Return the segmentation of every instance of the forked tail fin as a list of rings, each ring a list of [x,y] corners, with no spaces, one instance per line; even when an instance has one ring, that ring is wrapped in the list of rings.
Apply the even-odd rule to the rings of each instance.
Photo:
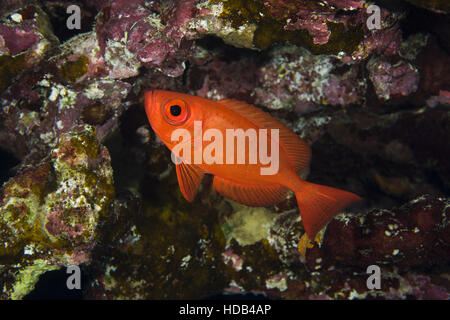
[[[315,235],[319,231],[336,215],[345,207],[352,203],[359,201],[362,201],[362,198],[353,193],[326,186],[310,183],[302,180],[301,188],[295,192],[298,205],[306,233],[310,239],[314,239]]]

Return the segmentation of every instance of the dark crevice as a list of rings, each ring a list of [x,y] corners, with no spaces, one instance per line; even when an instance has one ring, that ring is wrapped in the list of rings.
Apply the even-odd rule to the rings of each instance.
[[[53,28],[53,32],[62,43],[76,35],[87,32],[92,31],[95,21],[95,17],[98,12],[95,8],[91,8],[80,2],[74,1],[43,1],[42,7],[49,17],[51,23]],[[73,4],[79,6],[81,15],[80,19],[81,27],[80,29],[69,29],[67,26],[67,19],[72,15],[67,13],[67,8]]]
[[[212,53],[223,62],[229,62],[236,61],[240,60],[244,58],[251,58],[255,59],[268,58],[267,52],[263,51],[257,51],[245,48],[238,48],[227,44],[221,39],[217,37],[213,36],[206,36],[196,42],[198,45]]]
[[[104,142],[111,156],[111,163],[114,174],[114,184],[117,192],[124,190],[137,182],[139,184],[142,179],[142,172],[145,172],[144,167],[145,151],[144,147],[137,132],[139,127],[147,125],[147,119],[142,105],[133,105],[121,115],[119,129],[110,134]]]
[[[14,175],[13,168],[21,162],[10,153],[1,149],[0,150],[0,187],[2,186],[4,182],[5,182]]]
[[[83,293],[89,282],[89,280],[82,268],[80,273],[81,279],[81,289],[68,289],[67,284],[67,279],[74,273],[67,273],[65,268],[53,271],[49,271],[40,276],[39,280],[35,286],[34,290],[24,297],[23,300],[79,300],[83,299]]]

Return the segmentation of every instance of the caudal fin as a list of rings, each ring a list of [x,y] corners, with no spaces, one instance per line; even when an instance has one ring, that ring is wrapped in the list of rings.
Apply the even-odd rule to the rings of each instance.
[[[362,201],[362,198],[353,193],[326,186],[311,183],[303,181],[301,188],[296,193],[296,198],[306,233],[310,239],[314,239],[315,235],[319,231],[336,215],[345,207],[350,204],[358,201]]]

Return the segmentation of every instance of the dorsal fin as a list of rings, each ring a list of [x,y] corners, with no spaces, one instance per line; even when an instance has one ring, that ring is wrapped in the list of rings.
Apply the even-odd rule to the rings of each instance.
[[[274,118],[270,115],[256,107],[240,101],[231,99],[223,99],[218,101],[218,102],[246,118],[257,126],[266,129],[272,129],[279,128],[279,132],[280,144],[287,154],[289,161],[296,171],[302,171],[307,168],[310,160],[311,153],[309,145],[299,137],[291,130],[279,121]]]
[[[216,176],[214,176],[213,185],[214,189],[218,191],[222,195],[235,201],[248,206],[260,207],[272,205],[280,202],[284,200],[286,195],[287,190],[285,187],[275,184],[242,184]]]

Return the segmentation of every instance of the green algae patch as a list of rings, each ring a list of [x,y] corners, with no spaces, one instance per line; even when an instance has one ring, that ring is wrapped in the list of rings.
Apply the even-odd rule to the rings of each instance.
[[[247,23],[257,23],[261,22],[263,14],[265,16],[270,15],[267,9],[264,5],[262,1],[254,0],[229,0],[227,1],[223,1],[223,11],[220,17],[225,19],[231,21],[232,27],[237,28]],[[213,3],[218,3],[222,1],[213,1]]]
[[[99,148],[96,136],[96,127],[88,126],[83,130],[79,131],[75,134],[60,136],[60,145],[62,146],[54,151],[54,156],[58,161],[59,164],[67,166],[67,169],[81,167],[89,169],[89,164],[88,159],[93,160],[99,158]]]
[[[88,158],[93,158],[93,159],[97,158],[99,154],[99,150],[97,141],[95,135],[95,131],[94,129],[94,134],[87,134],[83,133],[74,137],[70,137],[70,146],[74,148],[76,153],[82,155],[82,154],[86,154]]]
[[[351,26],[347,27],[342,23],[337,23],[328,21],[327,24],[328,28],[331,32],[329,40],[326,44],[320,45],[311,45],[310,50],[315,54],[337,54],[342,51],[348,54],[354,52],[357,48],[359,44],[364,38],[364,32],[362,26]]]
[[[353,52],[357,49],[359,44],[364,38],[364,32],[361,26],[352,26],[346,27],[343,23],[327,22],[327,26],[331,33],[328,42],[324,44],[314,44],[313,37],[305,30],[284,30],[283,23],[275,20],[268,19],[259,23],[254,35],[253,41],[256,47],[263,49],[267,49],[273,44],[280,42],[286,42],[307,48],[314,54],[336,54],[343,52],[349,54]]]
[[[6,262],[11,263],[18,263],[23,257],[23,250],[26,245],[30,243],[37,242],[44,246],[50,245],[51,241],[43,230],[41,225],[42,211],[41,207],[43,198],[49,191],[49,182],[52,178],[49,164],[44,164],[33,169],[28,169],[16,178],[11,180],[5,184],[2,190],[3,194],[6,195],[6,204],[1,208],[0,223],[1,227],[0,238],[0,265]]]
[[[89,59],[85,56],[80,56],[79,58],[74,61],[67,61],[60,67],[60,71],[63,78],[67,80],[67,81],[74,82],[85,74],[88,70]]]
[[[26,67],[25,57],[26,53],[22,53],[14,56],[6,55],[0,55],[0,92],[6,89],[13,81],[15,77],[23,71]]]
[[[45,261],[40,259],[36,259],[32,265],[26,267],[22,270],[18,272],[11,294],[11,299],[15,300],[22,299],[26,295],[32,290],[39,279],[40,275],[48,271],[56,270],[60,268],[60,266],[52,265]]]
[[[331,33],[328,42],[324,44],[315,44],[313,38],[307,30],[287,30],[283,27],[286,25],[287,17],[273,17],[262,1],[252,0],[248,1],[240,0],[223,1],[223,10],[220,16],[221,18],[231,22],[231,26],[237,29],[242,26],[250,24],[256,25],[253,38],[253,43],[256,48],[263,50],[267,49],[274,44],[286,42],[307,48],[315,54],[338,54],[343,51],[348,54],[352,53],[358,48],[358,44],[364,39],[364,31],[361,25],[351,26],[346,26],[342,23],[338,23],[330,21],[327,22],[328,29]]]

